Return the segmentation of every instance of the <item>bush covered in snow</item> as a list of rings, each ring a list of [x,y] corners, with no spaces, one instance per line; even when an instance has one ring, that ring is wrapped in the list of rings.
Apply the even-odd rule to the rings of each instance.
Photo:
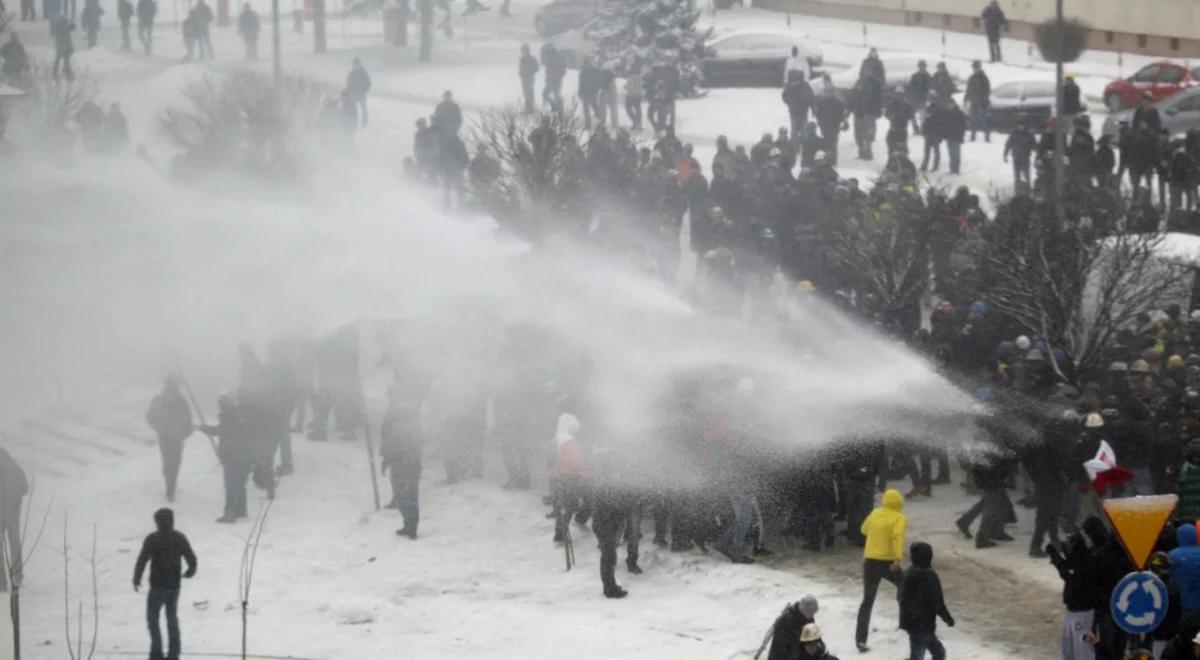
[[[86,69],[77,70],[72,77],[56,75],[50,65],[36,60],[31,62],[29,71],[18,79],[9,77],[8,84],[25,91],[26,95],[12,101],[12,119],[8,136],[13,140],[57,154],[69,151],[75,139],[68,125],[84,105],[95,100],[99,89],[94,79]]]
[[[306,146],[319,118],[324,90],[311,80],[286,76],[280,89],[276,90],[269,76],[251,72],[236,72],[223,77],[207,76],[184,89],[185,106],[168,108],[160,118],[160,129],[178,152],[171,166],[178,173],[186,173],[231,170],[266,179],[288,180],[297,178],[304,170]]]

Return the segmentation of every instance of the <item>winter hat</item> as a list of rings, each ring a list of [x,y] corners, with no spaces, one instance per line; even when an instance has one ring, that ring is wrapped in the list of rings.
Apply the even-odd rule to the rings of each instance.
[[[1026,335],[1022,335],[1017,338],[1015,342],[1016,348],[1022,351],[1028,351],[1031,346],[1031,341]]]
[[[931,567],[933,556],[932,547],[927,543],[918,541],[913,543],[910,547],[910,555],[913,567],[926,568]]]
[[[807,293],[815,292],[815,287],[811,281],[807,280],[802,280],[797,285],[800,291]]]
[[[1085,420],[1085,428],[1102,428],[1104,425],[1104,420],[1102,415],[1098,413],[1093,412],[1088,414]]]
[[[1141,359],[1135,361],[1130,365],[1129,370],[1131,373],[1142,374],[1146,374],[1150,372],[1148,361]]]
[[[809,618],[813,618],[820,608],[816,597],[810,594],[806,594],[798,603],[799,610]]]
[[[801,632],[800,641],[803,643],[821,641],[822,637],[820,629],[816,624],[809,623],[804,626]]]
[[[1167,369],[1172,370],[1182,369],[1185,365],[1183,357],[1179,355],[1171,355],[1167,362]]]
[[[1200,321],[1200,309],[1196,309],[1198,310],[1193,310],[1190,314],[1190,319],[1194,321]]]
[[[1119,361],[1115,361],[1109,364],[1108,371],[1111,372],[1116,372],[1123,373],[1128,372],[1129,369],[1127,363]]]
[[[1044,358],[1043,353],[1039,350],[1035,348],[1028,351],[1024,359],[1028,362],[1044,362]]]
[[[1143,350],[1140,357],[1148,362],[1159,362],[1162,356],[1161,352],[1152,348]]]
[[[163,530],[169,530],[174,528],[174,514],[172,509],[168,508],[161,508],[154,513],[154,520],[158,529]]]

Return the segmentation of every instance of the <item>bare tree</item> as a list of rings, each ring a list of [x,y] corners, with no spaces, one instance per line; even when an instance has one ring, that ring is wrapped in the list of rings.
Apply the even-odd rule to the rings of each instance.
[[[265,528],[265,524],[273,501],[269,499],[260,509],[244,545],[239,576],[239,597],[242,617],[241,654],[242,660],[247,660],[248,616],[249,602],[253,580],[256,559],[261,537]]]
[[[99,625],[99,593],[98,582],[100,573],[97,552],[97,529],[94,524],[90,554],[84,557],[89,561],[91,571],[92,617],[91,637],[85,656],[83,644],[83,624],[84,608],[82,600],[77,603],[77,614],[75,619],[76,629],[74,640],[72,640],[71,622],[69,566],[70,562],[69,531],[68,515],[64,513],[63,555],[64,559],[63,569],[64,573],[64,621],[67,651],[71,660],[92,660],[97,646]]]
[[[15,539],[9,536],[7,551],[3,549],[4,539],[0,537],[0,556],[4,557],[3,567],[9,583],[10,619],[13,635],[13,660],[20,660],[22,656],[21,645],[21,620],[20,595],[24,572],[42,539],[53,503],[53,497],[46,506],[41,518],[40,526],[32,542],[26,547],[31,519],[32,504],[36,489],[36,480],[31,479],[29,491],[24,500],[23,510],[18,508],[20,519],[20,531]],[[0,468],[0,492],[4,491],[5,472]]]
[[[526,113],[518,106],[508,106],[483,112],[473,126],[470,139],[476,150],[484,149],[496,158],[500,167],[500,177],[493,194],[499,207],[491,210],[503,221],[507,220],[515,230],[529,238],[536,239],[543,235],[549,222],[560,215],[573,190],[580,184],[578,166],[582,157],[581,147],[586,141],[586,135],[574,106],[560,112]]]
[[[1164,236],[1159,233],[1136,234],[1118,231],[1108,236],[1098,235],[1089,219],[1078,217],[1061,225],[1056,223],[1053,203],[1029,206],[1028,217],[1009,228],[996,232],[988,242],[984,276],[986,297],[995,309],[1070,352],[1083,372],[1106,362],[1119,331],[1133,326],[1139,316],[1185,300],[1188,268],[1163,259]]]
[[[889,322],[897,322],[916,310],[921,296],[928,288],[930,273],[931,243],[933,227],[929,213],[918,197],[901,192],[883,204],[867,203],[852,211],[845,220],[830,231],[831,250],[847,277],[856,283],[859,295],[872,301],[866,306]]]
[[[87,69],[77,70],[73,78],[56,76],[50,66],[40,61],[33,61],[27,74],[13,84],[29,94],[15,107],[13,127],[16,131],[24,130],[32,142],[49,148],[55,152],[69,149],[74,140],[67,126],[84,105],[95,100],[98,92],[97,84]]]

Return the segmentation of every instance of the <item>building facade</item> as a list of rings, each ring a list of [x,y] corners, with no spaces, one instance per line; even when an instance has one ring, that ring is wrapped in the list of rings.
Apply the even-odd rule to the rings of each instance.
[[[1092,29],[1087,48],[1180,58],[1200,58],[1200,0],[1064,0],[1064,15],[1084,20]],[[980,16],[987,0],[815,0],[754,0],[755,6],[781,11],[871,22],[919,26],[963,32],[982,32]],[[1005,37],[1032,40],[1035,25],[1055,15],[1055,0],[998,0],[1010,23]]]

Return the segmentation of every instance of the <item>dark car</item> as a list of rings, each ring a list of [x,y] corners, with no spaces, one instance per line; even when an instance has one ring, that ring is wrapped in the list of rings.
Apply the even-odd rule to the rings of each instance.
[[[1040,130],[1052,115],[1055,102],[1055,86],[1053,81],[1034,80],[1032,81],[1010,81],[998,85],[992,90],[989,117],[991,128],[996,131],[1009,132],[1021,122],[1032,130]]]
[[[599,0],[553,0],[537,10],[534,15],[535,28],[540,36],[546,37],[583,26],[594,16],[599,6]]]
[[[747,87],[782,87],[784,82],[785,64],[794,46],[807,59],[811,67],[819,66],[823,60],[821,50],[815,43],[791,33],[758,31],[754,32],[738,32],[714,38],[708,44],[711,54],[704,62],[704,83],[706,87],[742,86]]]
[[[1140,102],[1142,94],[1148,92],[1153,100],[1157,101],[1171,96],[1182,90],[1197,86],[1200,82],[1200,67],[1189,68],[1177,63],[1166,61],[1161,61],[1147,65],[1129,77],[1113,81],[1106,86],[1102,98],[1111,112],[1117,112],[1127,108],[1136,107]]]

